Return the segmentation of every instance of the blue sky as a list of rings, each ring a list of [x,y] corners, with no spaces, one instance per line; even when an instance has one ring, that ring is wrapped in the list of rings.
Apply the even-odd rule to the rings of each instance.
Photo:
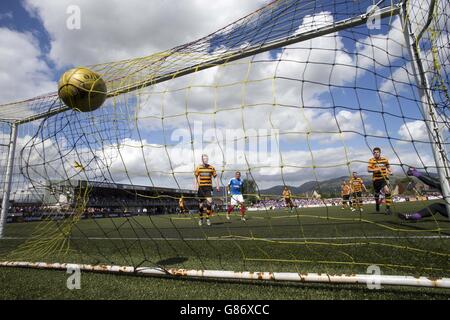
[[[44,60],[53,68],[54,65],[51,59],[47,59],[47,54],[50,49],[50,36],[40,20],[38,16],[30,14],[31,13],[25,9],[23,1],[9,0],[0,2],[0,27],[7,28],[23,33],[31,32],[38,41],[38,45],[43,54],[39,57]],[[57,75],[55,71],[55,80],[57,80]]]
[[[398,22],[394,19],[382,21],[381,29],[369,30],[365,25],[324,38],[292,45],[282,51],[276,50],[241,62],[244,71],[250,66],[253,79],[245,86],[245,72],[237,70],[239,63],[202,72],[140,92],[145,100],[139,107],[123,108],[124,100],[119,100],[116,106],[109,105],[91,114],[72,114],[48,119],[42,128],[48,143],[59,144],[58,155],[66,151],[60,142],[67,138],[67,145],[74,144],[78,155],[69,155],[89,163],[93,156],[99,156],[101,147],[92,143],[100,140],[112,150],[101,151],[111,162],[111,170],[118,182],[148,184],[148,173],[155,175],[157,184],[169,186],[174,183],[169,174],[178,175],[183,187],[189,187],[187,173],[203,150],[195,150],[185,157],[175,148],[164,149],[177,130],[187,128],[186,116],[175,116],[187,106],[191,124],[202,119],[205,129],[233,130],[246,129],[278,129],[282,133],[279,147],[287,177],[281,175],[279,161],[250,164],[251,168],[264,167],[254,175],[263,187],[281,183],[282,178],[295,185],[314,178],[311,168],[318,164],[317,174],[321,178],[327,178],[354,170],[364,171],[371,147],[381,146],[394,164],[433,165],[426,143],[413,144],[410,140],[427,141],[427,135],[418,106],[414,79],[409,73],[407,56]],[[200,0],[190,6],[177,3],[172,7],[165,1],[154,0],[151,6],[145,1],[133,0],[127,7],[119,1],[106,2],[107,10],[91,2],[83,1],[61,2],[26,0],[20,1],[1,1],[0,6],[0,31],[10,39],[9,65],[3,65],[9,80],[0,84],[0,89],[7,93],[4,102],[55,91],[56,81],[64,70],[72,66],[93,64],[141,56],[163,51],[205,36],[267,3],[263,0],[242,4],[238,1],[218,1],[208,7]],[[344,13],[350,10],[348,6],[325,6],[321,10],[295,11],[295,19],[280,25],[294,33],[300,26],[308,27],[311,22],[315,25],[348,17]],[[210,43],[210,53],[224,44],[242,45],[254,43],[240,39],[255,35],[270,24],[262,17],[257,26],[245,23],[239,27],[213,37]],[[82,29],[73,31],[65,29],[67,6],[72,3],[81,6]],[[226,171],[250,169],[246,163],[230,163],[221,168]],[[66,123],[73,127],[70,132],[62,131],[55,136],[51,125]],[[371,1],[358,1],[358,7],[352,6],[351,13],[364,13]],[[214,99],[214,90],[207,91],[199,84],[220,84]],[[26,143],[27,136],[35,127],[29,127],[21,133],[22,143]],[[87,130],[90,139],[76,140],[80,130]],[[214,100],[221,113],[214,122]],[[244,115],[227,109],[244,106]],[[148,116],[161,117],[163,111],[168,119],[152,121]],[[120,130],[111,119],[111,113],[121,121]],[[16,82],[28,84],[25,90],[17,90]],[[131,178],[123,173],[132,167],[136,169]],[[211,159],[221,165],[220,151]],[[144,154],[135,154],[133,150],[143,145]],[[275,111],[270,107],[274,97],[279,105]],[[204,118],[197,114],[198,110],[212,113]],[[189,96],[177,94],[176,88],[182,88]],[[152,158],[148,167],[143,167],[145,157]],[[17,64],[28,66],[21,72],[17,71]],[[267,75],[275,77],[275,81],[264,80]],[[227,88],[233,81],[239,81],[238,85]],[[129,119],[137,118],[137,128]],[[45,145],[41,140],[35,140],[35,145]],[[345,134],[339,135],[338,125]],[[155,94],[159,90],[167,91],[163,94]],[[262,106],[252,108],[252,102]],[[236,152],[242,155],[248,148]],[[271,92],[273,83],[277,90]]]
[[[42,24],[37,17],[31,16],[29,12],[25,9],[22,1],[7,0],[0,3],[0,26],[10,28],[22,32],[28,31],[29,32],[34,32],[39,38],[43,45],[42,48],[43,49],[49,46],[49,40],[48,35],[45,29]]]

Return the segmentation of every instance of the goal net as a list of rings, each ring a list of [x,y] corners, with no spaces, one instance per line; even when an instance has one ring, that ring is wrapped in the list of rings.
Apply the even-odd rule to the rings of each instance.
[[[439,286],[450,271],[450,228],[445,203],[449,203],[448,160],[450,41],[450,4],[447,0],[382,1],[375,6],[372,1],[278,0],[203,38],[151,56],[88,66],[106,81],[109,97],[99,110],[85,113],[67,108],[55,93],[0,106],[0,183],[3,205],[0,257],[4,265],[49,266],[24,263],[78,263],[102,270],[120,270],[109,266],[128,266],[128,272],[151,270],[165,274],[208,274],[198,270],[215,270],[211,277],[227,277],[238,272],[261,272],[261,278],[282,272],[295,274],[299,280],[315,273],[313,281],[331,281],[333,275],[362,275],[375,272]],[[212,223],[199,226],[197,191],[193,174],[205,153],[217,173],[220,190],[214,185]],[[225,189],[238,170],[244,182],[245,221],[241,220],[238,205],[227,218],[226,212],[231,197]],[[383,187],[376,192],[368,166],[375,146],[389,162],[391,174],[382,175]],[[348,203],[342,200],[343,181],[349,182],[354,172],[362,179],[361,193],[352,185]],[[432,185],[411,174],[410,168],[438,182]],[[281,195],[286,186],[291,192],[290,201]],[[177,205],[183,195],[185,211]]]

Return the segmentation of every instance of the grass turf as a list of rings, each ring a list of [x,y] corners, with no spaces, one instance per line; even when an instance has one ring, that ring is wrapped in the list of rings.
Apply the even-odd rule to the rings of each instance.
[[[207,269],[263,271],[315,272],[334,274],[365,273],[368,266],[374,264],[379,266],[384,274],[423,275],[437,277],[448,276],[450,268],[449,261],[450,225],[445,217],[437,216],[415,223],[402,222],[395,216],[372,213],[372,207],[366,207],[362,214],[332,208],[300,209],[293,213],[282,210],[249,213],[247,222],[241,222],[236,214],[229,222],[222,213],[212,218],[213,226],[198,227],[196,216],[181,217],[173,215],[81,220],[68,229],[68,221],[9,224],[6,229],[6,238],[0,241],[0,260],[14,260],[128,265],[159,266],[193,269]],[[0,268],[0,298],[25,298],[106,299],[110,298],[129,299],[341,299],[379,299],[450,298],[450,290],[436,289],[386,287],[381,290],[369,290],[364,286],[299,284],[243,283],[120,276],[82,273],[82,290],[69,291],[64,284],[68,276],[65,272]],[[394,211],[409,212],[422,207],[425,203],[415,202],[396,204]],[[70,242],[64,242],[65,237],[58,237],[62,230],[70,234]]]

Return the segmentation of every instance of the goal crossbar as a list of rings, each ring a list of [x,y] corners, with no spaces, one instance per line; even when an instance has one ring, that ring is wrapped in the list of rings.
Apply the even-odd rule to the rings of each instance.
[[[272,50],[334,33],[343,30],[365,24],[372,18],[377,18],[382,19],[398,15],[401,11],[402,3],[388,6],[354,17],[345,19],[323,26],[310,30],[302,32],[280,40],[269,41],[259,46],[239,50],[224,56],[223,55],[200,64],[196,64],[176,71],[169,74],[165,74],[130,85],[118,88],[109,92],[107,96],[109,98],[114,97],[160,83],[200,71],[266,52]],[[53,115],[67,111],[71,109],[66,106],[20,120],[15,123],[22,124],[38,120]]]
[[[254,48],[246,49],[232,53],[224,57],[220,57],[200,64],[194,65],[178,71],[172,74],[164,75],[145,81],[118,89],[108,93],[108,97],[112,97],[149,86],[196,72],[220,65],[238,60],[272,50],[326,35],[346,29],[358,26],[368,22],[368,18],[378,17],[381,19],[394,16],[400,14],[401,4],[397,5],[385,7],[376,11],[371,12],[355,17],[349,18],[324,26],[303,32],[297,34],[280,40],[270,41]]]

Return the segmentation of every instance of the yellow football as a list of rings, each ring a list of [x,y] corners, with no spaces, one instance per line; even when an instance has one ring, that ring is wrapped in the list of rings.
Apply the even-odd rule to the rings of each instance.
[[[86,68],[79,67],[66,71],[61,77],[58,83],[58,95],[65,105],[77,111],[86,112],[90,112],[99,108],[104,102],[107,96],[107,88],[106,84],[99,74],[98,74],[93,71]]]

